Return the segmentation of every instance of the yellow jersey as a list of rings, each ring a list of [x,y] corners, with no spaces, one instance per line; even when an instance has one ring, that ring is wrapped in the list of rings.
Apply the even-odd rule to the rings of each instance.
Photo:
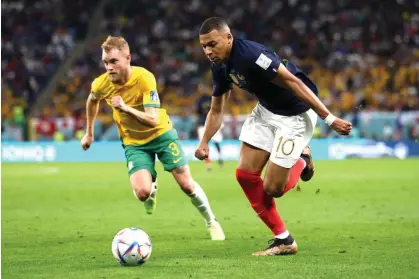
[[[151,107],[158,108],[158,114],[159,124],[155,127],[151,127],[142,123],[136,118],[130,114],[113,107],[113,117],[124,145],[142,145],[154,139],[173,128],[171,121],[165,110],[160,108],[160,101],[158,95],[155,77],[151,72],[141,67],[132,66],[132,73],[127,83],[120,85],[111,82],[106,72],[92,81],[91,92],[92,97],[96,100],[100,100],[104,99],[111,106],[110,100],[114,96],[121,96],[125,104],[143,112],[145,107]]]

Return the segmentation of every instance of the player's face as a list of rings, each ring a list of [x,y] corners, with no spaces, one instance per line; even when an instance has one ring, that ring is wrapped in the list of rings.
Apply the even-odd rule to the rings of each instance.
[[[102,50],[102,59],[110,80],[115,83],[118,83],[123,81],[130,65],[131,56],[123,51],[114,48],[109,51]]]
[[[200,35],[200,42],[203,48],[204,52],[210,61],[217,64],[222,62],[227,59],[231,49],[233,39],[231,33],[224,31],[219,31],[215,29],[208,33]]]

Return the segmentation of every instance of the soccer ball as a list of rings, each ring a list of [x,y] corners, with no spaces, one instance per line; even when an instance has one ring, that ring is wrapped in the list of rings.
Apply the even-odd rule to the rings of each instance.
[[[135,265],[142,265],[150,258],[152,250],[152,245],[150,237],[143,230],[136,228],[125,228],[117,233],[114,238],[112,242],[112,253],[115,259],[122,265],[132,266]]]

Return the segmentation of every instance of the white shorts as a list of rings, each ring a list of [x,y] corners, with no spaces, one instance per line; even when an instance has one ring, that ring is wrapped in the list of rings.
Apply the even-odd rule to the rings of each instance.
[[[317,120],[317,114],[311,109],[304,113],[294,116],[287,116],[277,115],[271,112],[259,104],[253,109],[252,114],[248,117],[243,125],[239,140],[266,151],[270,153],[270,161],[285,168],[291,168],[296,162],[300,156],[304,148],[309,142],[312,137]]]
[[[222,128],[223,127],[221,127],[212,138],[211,140],[215,142],[216,143],[221,143],[223,139]],[[199,126],[198,129],[198,134],[199,140],[201,140],[204,134],[205,127],[203,126]]]

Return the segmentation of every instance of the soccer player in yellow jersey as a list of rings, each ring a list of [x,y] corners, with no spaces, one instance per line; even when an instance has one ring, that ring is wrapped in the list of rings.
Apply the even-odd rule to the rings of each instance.
[[[87,150],[94,141],[93,125],[98,112],[99,101],[103,99],[113,108],[113,116],[124,147],[130,181],[136,198],[143,202],[148,214],[152,214],[156,206],[157,182],[157,174],[155,170],[155,156],[157,155],[165,170],[171,172],[174,178],[181,188],[190,198],[192,203],[204,218],[212,240],[224,240],[225,236],[210,207],[206,194],[197,182],[192,177],[176,131],[173,127],[172,123],[165,110],[161,108],[156,86],[156,81],[154,75],[143,67],[130,66],[131,58],[129,46],[124,38],[109,36],[102,45],[102,60],[107,71],[93,81],[90,95],[87,100],[87,122],[86,133],[81,141],[82,149]]]

